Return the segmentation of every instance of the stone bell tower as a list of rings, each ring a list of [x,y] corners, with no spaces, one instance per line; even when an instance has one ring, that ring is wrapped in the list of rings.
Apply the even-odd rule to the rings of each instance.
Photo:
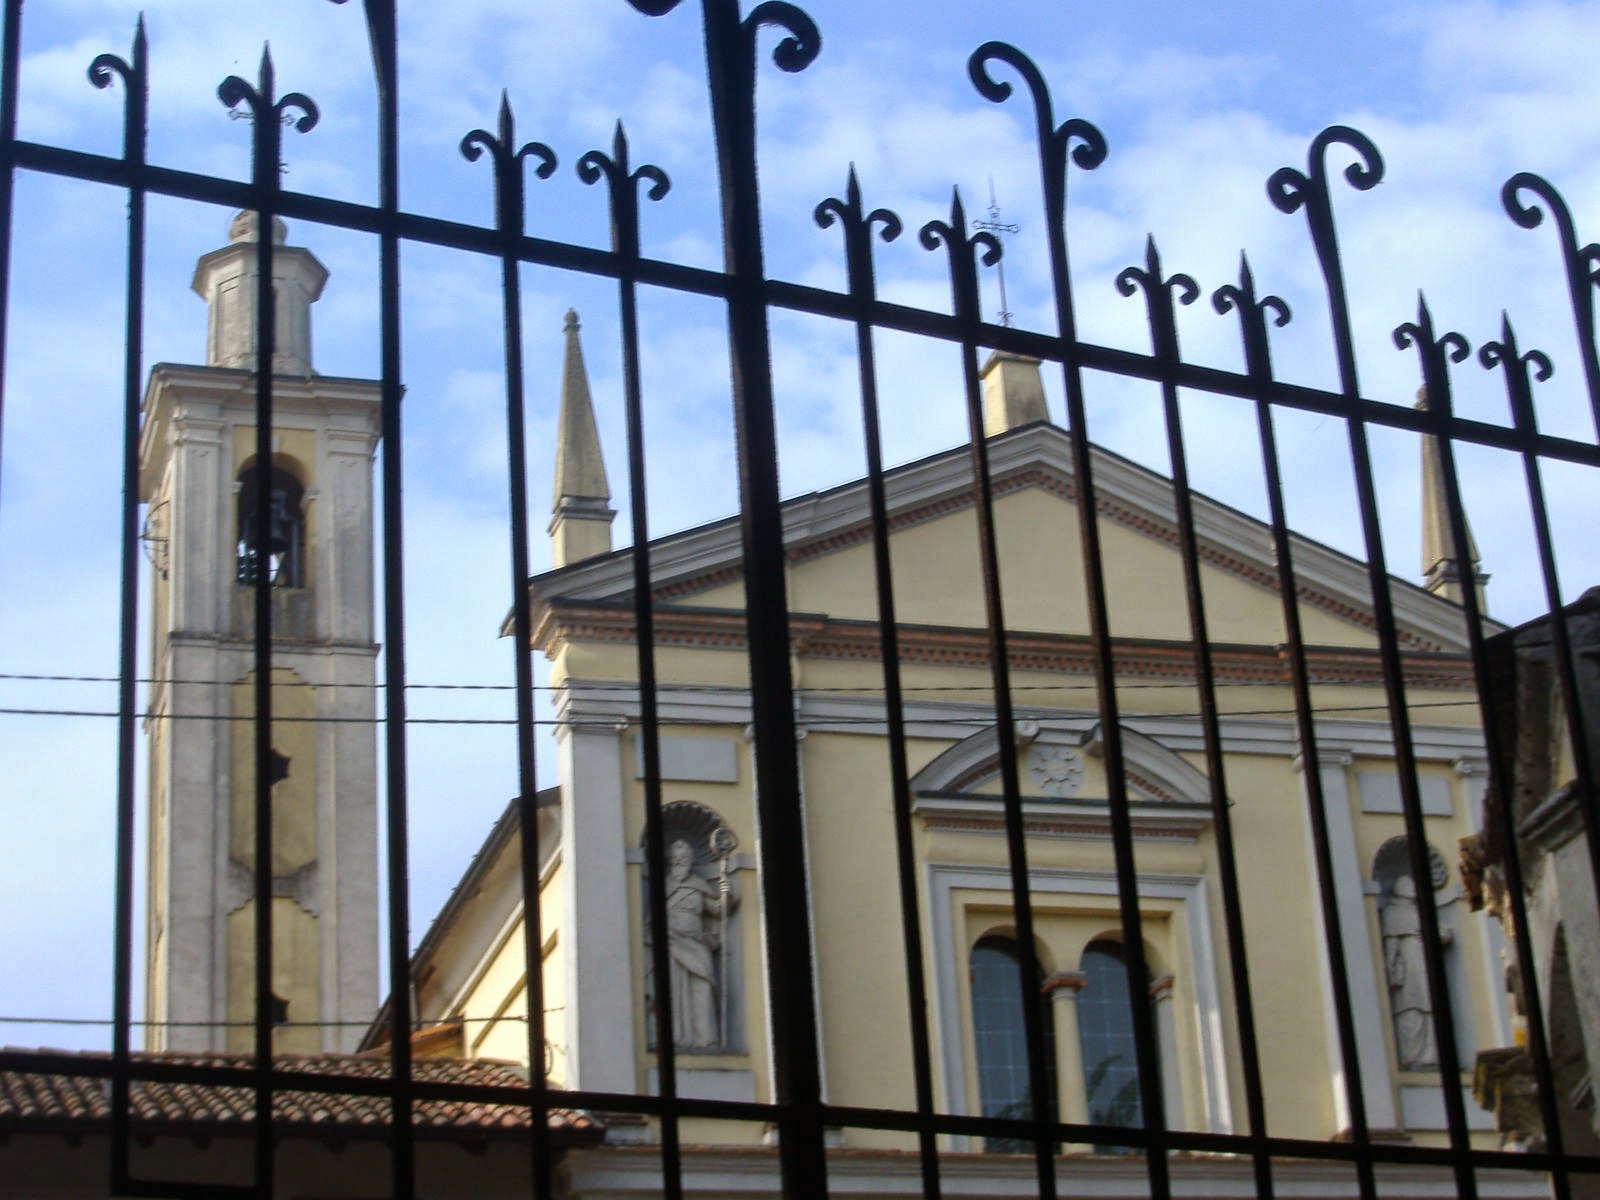
[[[148,1048],[195,1051],[248,1050],[253,1046],[254,988],[254,582],[264,569],[272,582],[272,746],[279,778],[272,788],[273,989],[280,1051],[310,1052],[352,1050],[377,1006],[376,770],[372,464],[380,429],[378,382],[317,376],[312,367],[310,305],[319,297],[328,272],[308,250],[284,245],[284,225],[273,221],[274,320],[272,461],[256,460],[256,217],[242,212],[231,223],[228,244],[199,259],[192,286],[210,308],[205,366],[159,364],[151,370],[144,399],[139,485],[152,564],[146,1010]],[[256,562],[255,497],[267,488],[270,511],[266,563]]]

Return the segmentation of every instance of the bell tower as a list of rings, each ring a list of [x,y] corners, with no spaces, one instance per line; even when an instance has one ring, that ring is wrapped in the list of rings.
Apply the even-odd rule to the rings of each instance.
[[[155,365],[143,401],[140,477],[151,571],[146,1018],[148,1048],[194,1051],[248,1050],[253,1046],[254,988],[254,617],[257,577],[265,570],[271,583],[273,751],[271,899],[277,1048],[289,1053],[352,1050],[377,1006],[377,849],[372,464],[380,429],[378,382],[320,376],[312,370],[310,306],[320,294],[328,272],[308,250],[285,245],[282,221],[273,226],[274,353],[272,459],[256,459],[256,217],[244,212],[232,219],[229,243],[199,259],[192,284],[209,308],[206,365]],[[257,562],[257,496],[268,493],[267,553]]]

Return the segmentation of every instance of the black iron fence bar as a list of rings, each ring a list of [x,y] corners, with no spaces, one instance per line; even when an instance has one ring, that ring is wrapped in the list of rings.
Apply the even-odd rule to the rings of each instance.
[[[864,441],[875,589],[877,597],[884,685],[883,692],[907,990],[907,1008],[916,1110],[923,1120],[916,1129],[924,1197],[939,1200],[941,1192],[936,1135],[926,1119],[935,1112],[920,901],[917,879],[905,712],[882,451],[877,372],[872,322],[865,315],[876,295],[872,249],[874,232],[885,242],[897,240],[904,228],[898,216],[887,209],[866,210],[853,163],[848,174],[845,197],[824,199],[814,210],[814,219],[823,229],[839,223],[843,235],[849,292],[860,304],[861,312],[854,321]]]
[[[823,1110],[830,1125],[916,1133],[925,1123],[941,1135],[1031,1137],[1032,1121],[1025,1118],[989,1118],[937,1112],[925,1120],[917,1111],[828,1105]],[[1374,1143],[1366,1154],[1352,1142],[1269,1136],[1262,1143],[1274,1157],[1421,1166],[1451,1166],[1457,1157],[1451,1148],[1399,1143]],[[130,1071],[133,1081],[192,1084],[203,1087],[252,1088],[256,1077],[254,1068],[136,1059]],[[109,1079],[115,1068],[109,1058],[95,1060],[70,1052],[0,1051],[0,1071]],[[346,1076],[278,1069],[273,1071],[274,1091],[336,1095],[388,1096],[391,1081],[365,1076]],[[527,1087],[413,1080],[413,1099],[527,1107]],[[659,1096],[574,1090],[557,1093],[564,1108],[660,1115],[665,1105]],[[682,1097],[675,1103],[682,1115],[747,1122],[772,1121],[776,1105]],[[1249,1153],[1248,1139],[1240,1135],[1194,1131],[1169,1131],[1161,1136],[1171,1149],[1198,1153],[1231,1154]],[[1475,1149],[1468,1156],[1469,1163],[1484,1170],[1550,1171],[1556,1156],[1548,1152]],[[1138,1127],[1063,1123],[1056,1132],[1062,1141],[1146,1145],[1152,1135]],[[1600,1174],[1600,1155],[1565,1154],[1561,1160],[1570,1173]]]
[[[1160,386],[1194,660],[1195,680],[1218,861],[1218,868],[1250,1137],[1265,1135],[1266,1120],[1244,930],[1210,642],[1200,575],[1200,557],[1176,385],[1167,380]],[[1153,236],[1147,242],[1146,268],[1127,268],[1117,278],[1118,291],[1130,296],[1135,288],[1144,289],[1155,357],[1170,364],[1182,361],[1173,300],[1189,305],[1201,294],[1193,279],[1185,274],[1164,277]],[[1252,1154],[1257,1196],[1268,1199],[1273,1195],[1271,1162],[1263,1150]]]
[[[1597,347],[1594,320],[1594,288],[1600,285],[1600,245],[1592,243],[1579,249],[1572,219],[1564,200],[1546,180],[1530,173],[1521,173],[1509,179],[1502,190],[1502,204],[1517,224],[1532,229],[1542,220],[1542,209],[1523,198],[1527,192],[1549,205],[1561,239],[1586,381],[1600,422],[1600,351]],[[1596,807],[1597,768],[1586,732],[1600,717],[1586,712],[1585,693],[1578,687],[1567,619],[1560,597],[1541,488],[1537,532],[1540,540],[1541,566],[1551,613],[1553,648],[1581,799],[1580,804],[1596,892],[1600,896],[1600,811]],[[1524,367],[1523,396],[1514,399],[1514,424],[1531,430],[1537,425]],[[1546,358],[1542,378],[1551,372]],[[1509,320],[1503,325],[1509,338]]]
[[[1411,875],[1416,891],[1445,1109],[1451,1145],[1456,1158],[1454,1170],[1457,1192],[1467,1200],[1476,1197],[1476,1183],[1465,1156],[1469,1148],[1451,1006],[1443,969],[1443,953],[1436,908],[1425,899],[1432,895],[1426,840],[1399,648],[1365,423],[1358,415],[1346,420],[1386,695]],[[1328,153],[1335,144],[1353,151],[1359,160],[1344,170],[1346,180],[1357,190],[1369,190],[1382,179],[1383,163],[1377,148],[1362,134],[1342,126],[1332,126],[1312,142],[1306,173],[1287,166],[1274,173],[1267,185],[1272,202],[1288,215],[1303,209],[1327,289],[1333,337],[1342,391],[1351,398],[1359,396],[1352,332],[1327,177]]]
[[[297,128],[304,133],[314,127],[318,118],[315,103],[297,91],[278,98],[270,52],[263,50],[256,87],[236,75],[225,78],[217,95],[228,110],[247,104],[251,128],[253,208],[256,216],[255,345],[255,494],[241,498],[252,506],[255,526],[248,552],[253,559],[254,621],[253,640],[254,674],[252,688],[254,723],[253,772],[253,880],[255,1112],[254,1188],[263,1199],[275,1194],[274,1147],[271,1135],[273,1030],[272,787],[275,781],[271,723],[272,701],[271,589],[274,583],[270,565],[272,485],[273,365],[275,350],[275,295],[273,283],[275,193],[282,163],[281,120],[298,109]]]
[[[508,483],[507,499],[515,691],[524,965],[528,1013],[526,1037],[530,1084],[532,1189],[536,1200],[548,1200],[552,1186],[547,1125],[544,1117],[548,1106],[545,1044],[539,838],[533,702],[532,623],[527,581],[530,577],[520,265],[511,249],[523,232],[525,209],[523,159],[535,161],[534,173],[543,180],[555,172],[558,158],[543,142],[518,143],[508,97],[502,92],[497,135],[478,128],[465,135],[459,147],[466,158],[475,161],[487,149],[493,170],[495,224],[502,242],[501,279]]]
[[[1048,87],[1033,62],[1012,46],[991,41],[978,48],[968,60],[969,76],[980,94],[994,103],[1006,100],[1013,88],[990,73],[992,64],[1003,63],[1023,77],[1033,99],[1060,352],[1049,356],[1062,363],[1084,577],[1101,726],[1124,961],[1129,984],[1142,1116],[1146,1129],[1154,1122],[1158,1134],[1166,1132],[1151,1010],[1144,1000],[1149,978],[1144,948],[1130,810],[1102,550],[1085,405],[1066,241],[1066,185],[1068,156],[1081,169],[1093,169],[1105,160],[1106,143],[1098,128],[1077,117],[1056,125]],[[1171,1193],[1165,1141],[1159,1137],[1145,1148],[1152,1195],[1163,1197]]]
[[[1479,701],[1489,780],[1486,802],[1494,807],[1505,830],[1511,831],[1503,850],[1503,862],[1527,1037],[1527,1048],[1533,1060],[1538,1103],[1547,1147],[1558,1164],[1552,1171],[1552,1191],[1557,1200],[1566,1200],[1572,1189],[1562,1161],[1564,1146],[1531,932],[1528,920],[1520,851],[1515,834],[1514,799],[1506,754],[1511,742],[1502,726],[1495,706],[1474,563],[1468,551],[1469,540],[1453,443],[1446,433],[1435,435],[1457,577],[1461,582],[1461,600]],[[1532,411],[1526,360],[1519,356],[1508,318],[1503,320],[1504,341],[1499,347],[1512,397],[1513,420],[1519,419],[1518,390],[1527,404],[1521,411]],[[1430,415],[1446,419],[1452,410],[1452,395],[1442,354],[1424,354],[1426,410]],[[1486,345],[1481,355],[1485,367],[1499,361]],[[1485,808],[1486,823],[1495,820]]]
[[[0,365],[9,360],[4,357],[8,349],[9,295],[15,177],[19,161],[18,148],[20,144],[16,136],[21,30],[21,0],[7,0],[0,49],[0,142]],[[4,371],[0,369],[0,419],[4,415]],[[3,451],[3,419],[0,420],[0,451]]]
[[[1179,387],[1249,399],[1253,388],[1246,374],[1187,362],[1168,372],[1149,355],[1020,328],[983,324],[984,345],[1109,374],[1158,381],[1171,375]],[[401,240],[497,257],[502,249],[492,228],[399,211],[388,216],[371,206],[282,190],[276,200],[278,214],[349,230],[382,233],[389,228]],[[1410,407],[1279,380],[1274,386],[1274,403],[1311,413],[1343,417],[1358,412],[1366,422],[1421,432],[1425,423]],[[1600,466],[1600,445],[1545,433],[1524,432],[1499,424],[1454,415],[1449,426],[1456,440],[1516,451],[1529,446],[1542,456],[1587,466]],[[15,166],[124,188],[134,181],[123,160],[19,140],[11,148]],[[251,206],[250,185],[158,166],[145,166],[141,182],[147,193],[235,208]],[[614,279],[621,269],[610,251],[526,235],[516,250],[520,260]],[[730,285],[727,273],[642,257],[634,266],[639,284],[726,299]],[[770,307],[846,320],[857,314],[848,294],[779,280],[766,280],[762,284]],[[879,299],[871,303],[871,322],[879,328],[959,341],[952,316]]]
[[[1576,662],[1562,598],[1539,459],[1529,452],[1522,457],[1543,584],[1548,606],[1554,671],[1564,713],[1567,737],[1573,759],[1578,800],[1590,858],[1591,876],[1600,895],[1600,815],[1596,811],[1596,765],[1591,752],[1588,732],[1592,724],[1576,675]],[[1542,380],[1551,375],[1551,362],[1539,351],[1520,354],[1508,319],[1503,319],[1503,341],[1485,345],[1479,353],[1483,366],[1504,365],[1514,419],[1518,425],[1531,427],[1535,420],[1529,376]],[[1517,821],[1508,788],[1501,807],[1508,849],[1508,862],[1514,862],[1517,839]],[[1520,902],[1512,907],[1514,917],[1525,914]],[[1517,937],[1527,937],[1531,956],[1533,941],[1517,926]],[[1514,900],[1521,902],[1526,893],[1513,892]],[[1539,1011],[1530,1000],[1530,1010]]]
[[[139,452],[142,370],[145,196],[138,186],[129,188],[125,298],[123,419],[123,492],[121,506],[121,557],[117,743],[116,846],[114,892],[116,923],[113,952],[113,999],[111,1103],[111,1176],[113,1191],[130,1180],[129,1082],[127,1071],[131,1056],[134,864],[136,695],[137,667]],[[149,54],[142,17],[137,24],[129,61],[106,53],[93,60],[87,74],[92,85],[105,90],[119,76],[123,84],[123,154],[137,175],[146,153]]]
[[[1050,1094],[1039,993],[1042,976],[1035,939],[1012,698],[992,483],[985,437],[977,336],[981,324],[978,276],[979,261],[992,266],[1000,260],[1001,245],[991,232],[971,234],[958,190],[953,195],[949,222],[933,221],[923,226],[918,237],[927,250],[945,248],[951,281],[953,311],[966,330],[960,349],[977,531],[977,551],[989,648],[990,670],[1007,855],[1017,948],[1018,996],[1021,1005],[1029,1084],[1029,1104],[1032,1120],[1027,1136],[1034,1146],[1040,1200],[1055,1197],[1055,1097]]]
[[[761,879],[768,936],[768,1004],[782,1185],[786,1197],[824,1197],[827,1193],[822,1117],[819,1031],[793,701],[783,536],[755,136],[755,92],[759,34],[770,26],[785,33],[773,56],[780,69],[798,72],[815,59],[821,40],[809,18],[789,4],[766,2],[741,21],[737,0],[701,0],[709,95],[718,159],[733,408],[741,503],[742,560],[748,608],[749,662],[758,815],[761,829]],[[671,12],[681,0],[629,0],[635,10],[654,17]]]
[[[637,308],[637,283],[629,265],[639,261],[640,231],[639,190],[644,183],[651,184],[645,195],[654,202],[664,198],[671,185],[666,173],[650,163],[631,170],[627,137],[620,120],[616,126],[611,156],[592,150],[579,159],[578,174],[585,183],[606,182],[612,249],[622,267],[618,283],[631,527],[631,559],[645,820],[645,877],[648,905],[650,969],[655,983],[651,992],[659,1094],[664,1102],[659,1127],[664,1200],[680,1200],[683,1192],[675,1033],[667,907],[665,842],[660,751],[659,689],[655,655],[654,589],[652,584],[646,459]],[[725,1045],[732,1044],[726,1024],[720,1030]],[[722,993],[724,1019],[727,1013],[725,972]],[[731,949],[723,944],[724,964]]]
[[[404,611],[401,322],[398,151],[399,143],[396,21],[393,0],[363,0],[378,102],[380,400],[381,524],[384,552],[382,592],[385,696],[384,716],[385,790],[384,802],[389,964],[389,1034],[391,1129],[391,1187],[396,1200],[410,1200],[415,1194],[414,1089],[412,1080],[408,780],[406,748],[406,645]]]
[[[1335,866],[1328,830],[1327,802],[1323,790],[1312,700],[1280,466],[1272,416],[1274,385],[1266,316],[1270,311],[1279,327],[1290,319],[1290,309],[1278,296],[1257,297],[1248,260],[1241,255],[1240,285],[1219,288],[1212,301],[1220,314],[1232,307],[1239,312],[1247,373],[1257,384],[1255,403],[1294,706],[1294,715],[1311,830],[1313,858],[1343,1074],[1344,1096],[1350,1119],[1349,1139],[1356,1152],[1357,1187],[1363,1200],[1376,1200],[1376,1185],[1370,1155],[1371,1144],[1335,880]]]
[[[1074,361],[1082,368],[1155,381],[1171,376],[1180,388],[1251,398],[1253,389],[1248,374],[1183,362],[1170,371],[1148,355],[1021,328],[984,324],[983,344],[1056,362]],[[492,228],[397,211],[386,216],[381,208],[280,189],[275,200],[279,214],[344,229],[382,234],[388,228],[401,240],[498,257],[503,247]],[[1357,412],[1368,422],[1421,432],[1427,423],[1411,407],[1279,380],[1274,386],[1274,403],[1312,413],[1343,417]],[[1456,440],[1519,451],[1530,444],[1541,456],[1600,467],[1600,447],[1594,443],[1453,415],[1448,427]],[[10,147],[16,167],[128,188],[136,181],[124,160],[18,140]],[[251,207],[251,185],[147,164],[137,180],[148,193],[236,208]],[[612,251],[524,235],[516,251],[521,261],[614,278],[621,270]],[[713,297],[727,297],[730,285],[727,273],[641,257],[633,268],[638,283]],[[779,280],[762,283],[770,307],[851,321],[858,311],[848,294]],[[870,308],[871,322],[881,328],[957,341],[960,335],[952,316],[876,298]]]

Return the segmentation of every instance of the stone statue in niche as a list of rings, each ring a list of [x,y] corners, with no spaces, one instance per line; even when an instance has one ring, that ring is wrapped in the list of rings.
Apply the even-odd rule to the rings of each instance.
[[[739,905],[730,870],[736,838],[714,813],[700,805],[679,803],[665,806],[663,816],[667,860],[664,880],[670,1002],[674,1045],[680,1051],[723,1052],[737,1048],[732,1034],[729,923]],[[646,893],[647,1007],[653,1009],[654,981],[650,974],[648,888]],[[654,1033],[653,1015],[648,1026]]]
[[[1381,911],[1380,918],[1385,954],[1385,962],[1395,1033],[1396,1054],[1401,1070],[1436,1066],[1437,1058],[1415,886],[1409,877],[1401,877],[1396,882]]]

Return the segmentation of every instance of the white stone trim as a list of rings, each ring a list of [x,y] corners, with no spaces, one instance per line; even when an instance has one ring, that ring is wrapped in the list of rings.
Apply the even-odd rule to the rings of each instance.
[[[563,1160],[573,1194],[596,1200],[658,1200],[661,1194],[660,1148],[607,1146],[566,1150]],[[783,1190],[776,1149],[715,1148],[685,1146],[682,1154],[685,1195],[777,1200]],[[976,1154],[943,1156],[939,1164],[941,1192],[952,1200],[1028,1200],[1040,1194],[1036,1162],[1031,1154],[1003,1155]],[[857,1151],[828,1156],[829,1195],[842,1198],[883,1197],[911,1199],[924,1196],[918,1156],[900,1151]],[[1060,1196],[1133,1199],[1150,1195],[1148,1167],[1142,1155],[1103,1155],[1055,1159],[1056,1187]],[[1178,1157],[1168,1163],[1175,1195],[1196,1200],[1246,1200],[1257,1195],[1252,1162],[1246,1157]],[[1278,1195],[1296,1200],[1355,1200],[1359,1194],[1355,1173],[1348,1162],[1279,1159],[1271,1167]],[[1374,1169],[1379,1193],[1388,1200],[1453,1200],[1457,1190],[1450,1171],[1432,1165],[1379,1165]],[[1548,1200],[1549,1177],[1537,1171],[1479,1171],[1478,1188],[1483,1200]]]
[[[886,709],[881,695],[813,692],[795,688],[796,715],[811,733],[882,737],[887,733]],[[574,724],[638,721],[638,691],[614,681],[569,679],[553,694],[557,718]],[[657,697],[660,719],[746,726],[752,719],[748,689],[741,687],[663,687]],[[903,706],[908,736],[963,741],[994,720],[992,704],[912,699]],[[1225,753],[1290,757],[1300,750],[1294,717],[1223,716],[1219,724]],[[1389,759],[1395,756],[1390,722],[1349,718],[1319,718],[1314,727],[1321,757],[1338,754]],[[1419,762],[1454,764],[1483,757],[1482,734],[1474,727],[1414,723],[1411,728],[1415,756]],[[1154,740],[1170,751],[1203,753],[1206,749],[1202,724],[1189,715],[1123,717],[1122,729]],[[1096,711],[1017,705],[1015,719],[1039,724],[1038,742],[1074,744],[1099,722]]]
[[[1320,752],[1318,758],[1326,816],[1327,836],[1333,868],[1338,921],[1344,958],[1365,1112],[1369,1129],[1397,1128],[1393,1081],[1388,1054],[1389,1020],[1376,977],[1363,882],[1366,865],[1358,861],[1348,777],[1349,758],[1336,752]],[[1314,890],[1312,908],[1318,978],[1327,1050],[1332,1105],[1338,1130],[1350,1128],[1352,1120],[1346,1093],[1344,1062],[1339,1036],[1332,979],[1326,949],[1334,932],[1325,927],[1322,906]],[[1315,882],[1317,867],[1313,838],[1313,817],[1308,796],[1301,795],[1308,878]]]
[[[1198,1081],[1202,1098],[1201,1128],[1208,1132],[1232,1133],[1221,1003],[1217,988],[1216,965],[1204,879],[1200,876],[1142,873],[1137,878],[1138,897],[1143,900],[1177,900],[1181,907],[1181,924],[1174,927],[1176,936],[1185,935],[1194,977],[1190,981],[1194,1002],[1194,1032],[1200,1053]],[[1010,873],[1008,867],[930,862],[925,869],[925,888],[934,976],[931,992],[942,1065],[942,1111],[968,1113],[968,1082],[963,1055],[959,961],[952,892],[972,888],[1010,897]],[[1113,897],[1119,894],[1116,873],[1036,867],[1030,871],[1029,886],[1032,895]],[[952,1135],[949,1148],[956,1151],[970,1149],[969,1139]],[[1184,1063],[1177,1063],[1174,1081],[1183,1074]]]
[[[560,874],[564,935],[558,946],[566,988],[569,1086],[596,1091],[630,1092],[635,1089],[634,975],[623,825],[622,738],[615,732],[558,727],[555,734],[561,790],[561,844],[566,868]]]
[[[1402,1085],[1399,1089],[1400,1111],[1404,1126],[1409,1131],[1443,1131],[1448,1129],[1442,1086],[1422,1085]],[[1494,1115],[1481,1107],[1472,1096],[1470,1089],[1462,1088],[1467,1129],[1475,1131],[1492,1131],[1496,1128]]]

